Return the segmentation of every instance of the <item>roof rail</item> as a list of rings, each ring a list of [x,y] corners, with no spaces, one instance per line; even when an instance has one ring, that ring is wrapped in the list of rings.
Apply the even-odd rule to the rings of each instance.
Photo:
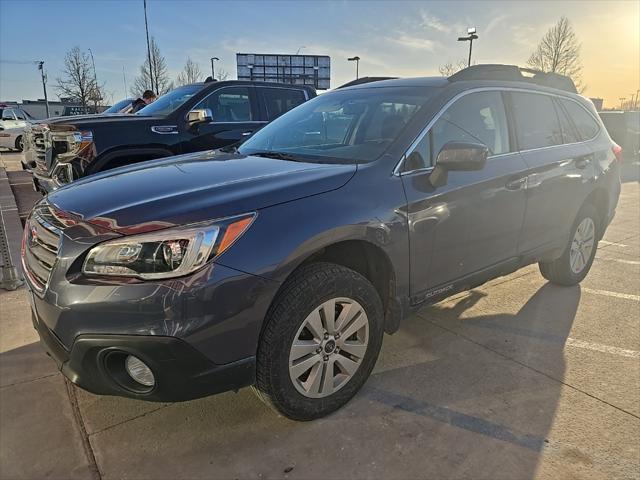
[[[557,73],[551,72],[546,73],[538,70],[518,67],[514,65],[490,64],[482,64],[468,67],[448,77],[450,82],[473,80],[498,80],[533,83],[539,85],[562,90],[572,93],[578,93],[575,84],[571,78]]]
[[[395,79],[398,77],[362,77],[346,83],[336,88],[339,89],[357,85],[369,83],[385,80]]]

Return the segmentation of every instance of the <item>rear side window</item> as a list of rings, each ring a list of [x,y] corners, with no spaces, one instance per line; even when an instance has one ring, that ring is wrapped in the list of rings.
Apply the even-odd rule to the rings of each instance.
[[[2,120],[14,120],[15,118],[13,114],[13,109],[4,109],[2,112]]]
[[[272,120],[301,104],[305,101],[305,97],[303,91],[290,89],[268,88],[260,87],[259,90],[260,91],[267,110],[268,119]]]
[[[593,117],[581,106],[577,103],[573,101],[562,99],[561,102],[572,122],[575,126],[582,140],[588,140],[593,138],[597,133],[599,129],[598,125]]]
[[[211,94],[196,106],[195,109],[209,108],[213,115],[213,122],[235,122],[252,121],[252,116],[249,89],[246,87],[231,87],[221,89]]]
[[[581,141],[581,139],[572,121],[570,120],[568,115],[558,102],[560,100],[556,100],[556,110],[559,117],[563,138],[565,144],[575,143]]]
[[[512,93],[512,100],[513,112],[517,128],[516,133],[520,150],[524,150],[559,145],[563,143],[563,136],[558,117],[551,96],[531,93]]]

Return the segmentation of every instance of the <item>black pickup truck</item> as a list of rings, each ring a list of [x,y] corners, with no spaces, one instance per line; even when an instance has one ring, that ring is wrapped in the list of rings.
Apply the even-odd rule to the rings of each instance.
[[[121,114],[89,115],[50,119],[32,127],[27,137],[24,168],[32,171],[35,189],[45,194],[79,178],[113,168],[146,160],[223,147],[242,141],[269,122],[294,107],[316,96],[315,90],[309,86],[240,81],[220,81],[182,86],[166,94],[134,115]]]

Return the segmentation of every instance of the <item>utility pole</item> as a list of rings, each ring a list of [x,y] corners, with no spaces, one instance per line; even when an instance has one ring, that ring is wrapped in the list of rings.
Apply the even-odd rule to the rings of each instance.
[[[465,37],[458,37],[458,41],[469,41],[469,46],[468,67],[472,66],[471,65],[472,52],[472,48],[473,40],[474,40],[479,38],[477,34],[476,35],[477,30],[476,27],[470,27],[466,30],[468,31],[468,35]]]
[[[360,58],[359,56],[355,56],[347,59],[349,61],[355,61],[356,63],[356,81],[359,77],[359,62]]]
[[[43,64],[44,66],[44,61],[39,61],[37,62],[38,66],[39,71],[40,69],[42,81],[44,93],[45,103],[46,113],[48,119],[50,116],[48,100],[47,92],[46,87],[46,75],[44,71]]]
[[[219,61],[219,58],[217,57],[211,57],[211,63],[212,79],[215,80],[215,76],[214,61]]]
[[[623,110],[623,105],[625,99],[626,101],[626,97],[619,97],[620,103],[620,110]]]
[[[128,91],[126,79],[125,68],[123,65],[122,70],[123,75],[124,91],[124,97],[122,98],[127,98],[129,94]]]
[[[144,6],[145,27],[147,47],[148,53],[149,75],[151,86],[150,90],[154,90],[154,93],[159,94],[154,88],[152,67],[151,56],[149,37],[148,29],[147,14],[146,4],[146,0],[143,0]]]
[[[98,113],[97,109],[98,105],[99,94],[97,78],[95,66],[94,57],[91,49],[89,48],[88,50],[90,54],[92,62],[92,66],[94,75],[94,90],[93,94],[94,98],[94,108],[95,112],[93,113]]]

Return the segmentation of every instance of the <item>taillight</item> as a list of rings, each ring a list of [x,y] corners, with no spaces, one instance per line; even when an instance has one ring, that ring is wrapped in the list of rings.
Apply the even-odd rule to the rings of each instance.
[[[615,156],[618,163],[622,164],[624,160],[623,159],[623,151],[622,147],[615,143],[613,143],[612,150]]]

